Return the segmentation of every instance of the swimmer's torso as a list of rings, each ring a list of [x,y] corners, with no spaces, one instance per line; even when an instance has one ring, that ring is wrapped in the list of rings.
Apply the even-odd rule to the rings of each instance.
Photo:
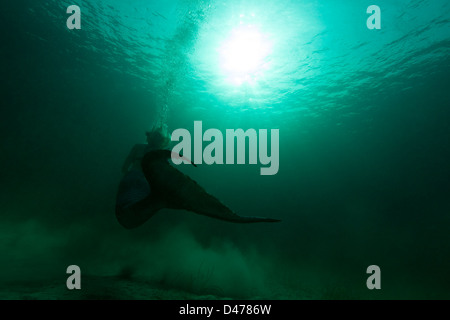
[[[142,170],[141,166],[141,162],[146,153],[147,153],[153,150],[152,149],[148,144],[138,144],[134,146],[132,151],[130,155],[132,157],[129,159],[130,163],[128,170],[128,171],[133,170]]]

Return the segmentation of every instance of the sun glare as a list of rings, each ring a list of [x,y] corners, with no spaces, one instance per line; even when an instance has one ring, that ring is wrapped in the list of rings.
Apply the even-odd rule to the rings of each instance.
[[[271,51],[272,45],[266,34],[261,33],[257,27],[250,25],[242,25],[232,30],[228,38],[224,42],[219,50],[220,54],[221,68],[231,82],[237,85],[247,82],[251,84],[255,82],[269,66],[269,58]]]

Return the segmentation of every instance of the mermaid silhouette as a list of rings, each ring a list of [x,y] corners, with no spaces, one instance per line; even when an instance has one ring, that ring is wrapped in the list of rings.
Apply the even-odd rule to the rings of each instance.
[[[126,160],[122,169],[124,176],[119,186],[116,201],[116,216],[120,224],[127,229],[135,228],[143,224],[160,210],[164,208],[180,210],[185,210],[217,219],[237,223],[276,222],[281,220],[259,217],[251,217],[239,216],[213,196],[209,194],[196,182],[172,166],[169,162],[172,155],[188,161],[195,166],[191,161],[178,154],[174,154],[169,150],[165,150],[171,142],[165,125],[146,133],[148,145],[138,144],[134,146]]]

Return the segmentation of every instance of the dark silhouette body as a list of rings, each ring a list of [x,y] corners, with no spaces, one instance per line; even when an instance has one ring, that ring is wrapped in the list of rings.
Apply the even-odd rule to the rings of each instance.
[[[121,225],[129,229],[137,227],[144,223],[160,210],[165,208],[190,211],[195,213],[230,222],[239,223],[272,222],[278,222],[279,220],[261,217],[251,217],[239,216],[213,196],[209,194],[197,183],[171,165],[168,160],[172,157],[172,152],[168,150],[154,150],[146,153],[142,159],[141,164],[142,172],[150,188],[147,196],[141,200],[133,204],[125,206],[116,205],[116,217]],[[119,194],[121,191],[121,187],[119,187]]]

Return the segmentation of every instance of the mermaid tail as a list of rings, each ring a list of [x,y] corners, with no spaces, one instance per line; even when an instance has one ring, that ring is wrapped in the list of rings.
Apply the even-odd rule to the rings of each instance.
[[[157,202],[153,201],[153,197],[151,192],[151,188],[142,171],[138,170],[131,170],[124,176],[120,182],[116,198],[116,209],[115,211],[117,219],[122,226],[128,229],[134,228],[141,225],[157,212],[156,207]]]
[[[154,198],[158,199],[159,205],[166,208],[187,210],[199,214],[226,221],[238,223],[273,222],[277,222],[281,220],[262,217],[251,217],[239,216],[213,196],[209,194],[196,182],[169,164],[168,159],[171,155],[171,152],[167,150],[158,150],[147,153],[142,162],[142,168],[145,175],[150,184]]]
[[[150,186],[145,176],[142,171],[138,170],[132,170],[127,172],[120,182],[117,194],[116,201],[116,205],[123,208],[127,208],[149,196],[151,192]]]

